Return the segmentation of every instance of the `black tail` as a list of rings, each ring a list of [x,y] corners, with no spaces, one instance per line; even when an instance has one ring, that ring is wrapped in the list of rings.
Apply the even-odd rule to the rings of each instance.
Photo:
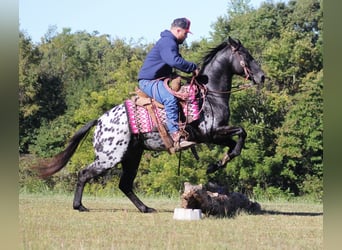
[[[80,142],[86,137],[89,132],[91,128],[97,124],[97,120],[92,120],[85,125],[79,130],[74,134],[65,150],[59,153],[49,160],[40,162],[39,166],[33,168],[37,170],[39,174],[40,177],[43,178],[50,176],[59,171],[65,166],[75,152]]]

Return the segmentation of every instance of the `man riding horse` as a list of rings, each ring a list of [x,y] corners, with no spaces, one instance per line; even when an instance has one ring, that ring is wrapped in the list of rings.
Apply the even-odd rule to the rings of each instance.
[[[180,148],[185,148],[195,144],[195,142],[187,141],[185,135],[179,127],[179,114],[178,99],[168,90],[164,84],[164,79],[171,77],[173,68],[174,68],[187,73],[193,73],[194,76],[198,76],[199,70],[195,63],[184,60],[179,52],[179,45],[184,42],[190,32],[190,21],[186,18],[177,18],[172,22],[170,30],[165,30],[160,33],[161,37],[152,49],[148,54],[143,64],[138,76],[139,84],[139,88],[150,97],[164,105],[167,119],[166,124],[170,135],[174,143],[174,147]]]

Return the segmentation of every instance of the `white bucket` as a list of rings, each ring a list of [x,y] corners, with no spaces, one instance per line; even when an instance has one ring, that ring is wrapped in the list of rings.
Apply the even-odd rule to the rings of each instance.
[[[202,218],[202,214],[201,209],[189,209],[179,208],[175,208],[174,211],[173,219],[178,220],[199,220]]]

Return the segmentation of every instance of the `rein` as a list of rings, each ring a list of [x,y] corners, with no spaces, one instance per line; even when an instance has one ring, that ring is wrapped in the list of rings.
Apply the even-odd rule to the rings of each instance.
[[[249,83],[250,84],[243,84],[235,86],[230,87],[233,89],[233,88],[236,90],[223,91],[207,90],[208,93],[226,94],[232,93],[247,89],[255,87],[254,85]]]

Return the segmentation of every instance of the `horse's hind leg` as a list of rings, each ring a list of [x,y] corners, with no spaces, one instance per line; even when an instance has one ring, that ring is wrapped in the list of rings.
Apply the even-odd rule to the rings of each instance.
[[[90,210],[83,206],[82,201],[82,197],[85,184],[91,179],[102,174],[102,173],[106,171],[106,169],[102,169],[98,167],[98,162],[96,161],[94,162],[83,169],[78,173],[78,178],[75,192],[73,204],[73,209],[81,211],[79,212],[88,211]]]
[[[137,174],[139,164],[142,156],[143,150],[142,148],[135,148],[129,150],[125,158],[122,162],[122,169],[123,171],[120,180],[119,187],[122,192],[126,195],[139,210],[140,212],[147,213],[156,212],[156,210],[152,208],[146,206],[136,195],[133,191],[133,183],[135,178]]]

